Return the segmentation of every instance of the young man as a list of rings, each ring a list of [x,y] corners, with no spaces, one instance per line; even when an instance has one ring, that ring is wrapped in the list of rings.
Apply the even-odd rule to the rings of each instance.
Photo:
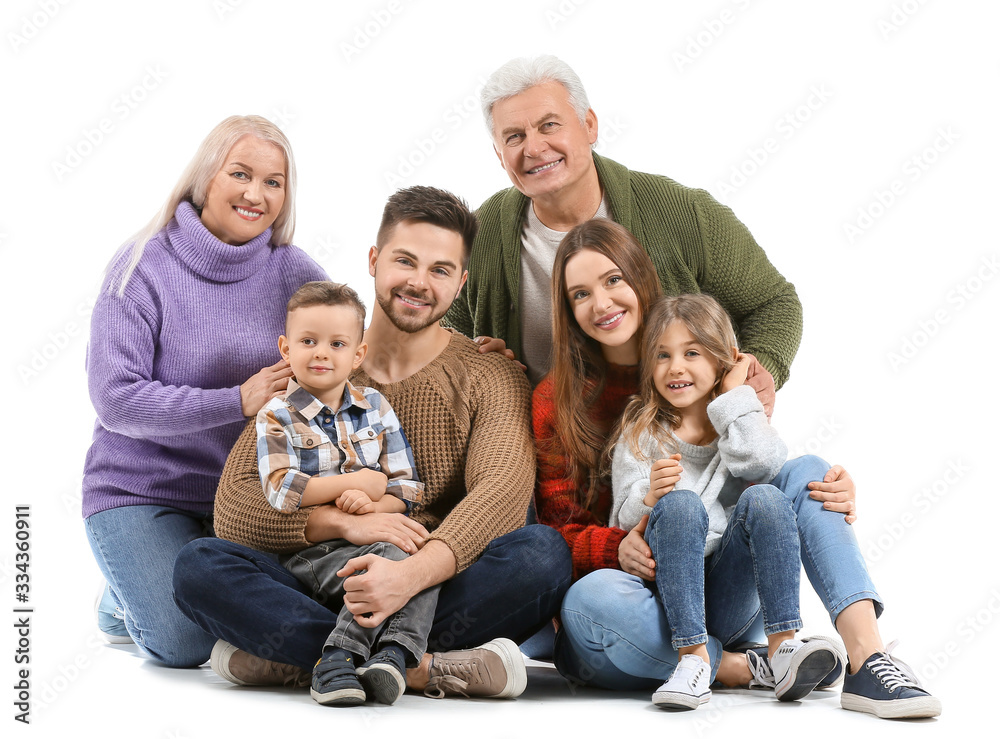
[[[522,526],[535,481],[528,384],[521,371],[499,354],[481,354],[474,342],[439,325],[466,279],[465,262],[476,231],[475,218],[458,198],[434,188],[417,187],[395,193],[387,204],[368,266],[375,281],[376,302],[365,338],[369,350],[353,381],[379,390],[392,404],[410,441],[424,490],[422,505],[412,518],[386,512],[353,516],[330,504],[283,514],[271,508],[261,494],[252,424],[231,452],[216,499],[215,527],[222,538],[193,543],[180,553],[175,570],[175,596],[182,610],[210,633],[238,648],[213,661],[213,667],[231,681],[255,684],[300,683],[336,623],[336,614],[310,598],[286,571],[257,550],[292,552],[319,541],[342,538],[358,546],[384,540],[413,555],[397,562],[369,554],[347,563],[357,574],[347,578],[344,602],[361,626],[375,627],[424,589],[441,584],[428,648],[459,650],[425,656],[418,667],[407,671],[407,686],[439,696],[449,692],[485,696],[509,695],[525,678],[520,656],[467,647],[502,638],[522,641],[554,616],[571,579],[569,552],[559,534],[546,526]]]

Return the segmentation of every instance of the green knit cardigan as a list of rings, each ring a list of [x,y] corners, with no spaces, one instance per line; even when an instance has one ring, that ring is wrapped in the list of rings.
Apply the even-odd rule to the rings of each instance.
[[[704,190],[687,188],[663,176],[635,172],[595,153],[594,162],[614,220],[630,230],[650,254],[665,294],[708,292],[718,300],[734,319],[741,351],[753,354],[771,372],[779,389],[785,383],[801,339],[802,309],[793,285],[776,270],[748,230],[733,213]],[[529,199],[512,187],[490,196],[477,211],[481,227],[472,248],[468,281],[444,319],[446,324],[470,337],[482,335],[502,338],[517,356],[521,356],[519,289],[522,222]]]

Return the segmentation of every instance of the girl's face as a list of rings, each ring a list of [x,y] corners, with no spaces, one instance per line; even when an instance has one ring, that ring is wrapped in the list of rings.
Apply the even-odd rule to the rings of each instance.
[[[565,266],[565,293],[577,322],[585,334],[600,343],[605,360],[616,364],[633,365],[638,363],[638,333],[642,318],[636,294],[624,280],[620,268],[604,255],[590,249],[583,249],[568,259]]]
[[[655,389],[672,406],[680,411],[693,408],[707,407],[709,397],[718,382],[719,364],[703,347],[683,322],[674,319],[666,328],[658,340],[652,375]]]

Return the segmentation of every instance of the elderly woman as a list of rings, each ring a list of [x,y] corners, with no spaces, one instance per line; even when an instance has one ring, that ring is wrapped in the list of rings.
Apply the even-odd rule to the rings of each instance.
[[[228,453],[246,423],[269,400],[284,389],[291,372],[285,361],[278,361],[275,338],[282,333],[287,299],[303,282],[327,278],[322,269],[291,242],[294,229],[295,164],[285,135],[264,117],[248,116],[227,118],[207,136],[158,215],[114,256],[93,313],[88,358],[89,392],[98,417],[85,465],[82,496],[87,538],[108,584],[98,604],[98,624],[110,642],[134,641],[148,655],[171,667],[197,666],[208,658],[215,639],[188,620],[172,601],[172,575],[176,554],[188,541],[212,534],[211,512],[218,479]]]

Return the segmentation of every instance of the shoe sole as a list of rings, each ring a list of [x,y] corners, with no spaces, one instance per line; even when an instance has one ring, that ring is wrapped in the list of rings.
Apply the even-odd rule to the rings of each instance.
[[[217,675],[236,685],[245,686],[249,684],[244,681],[239,679],[232,674],[229,670],[229,661],[231,657],[239,648],[221,639],[214,644],[210,658],[210,667]]]
[[[507,676],[507,683],[500,692],[490,697],[503,698],[515,698],[522,694],[526,687],[527,682],[526,669],[523,656],[515,643],[509,639],[499,638],[484,644],[481,648],[497,654],[503,662]]]
[[[711,699],[711,691],[701,695],[693,695],[684,693],[666,692],[658,692],[653,694],[652,699],[653,704],[662,709],[667,710],[694,710]]]
[[[827,642],[814,641],[805,644],[800,650],[805,652],[797,663],[793,663],[780,681],[776,681],[775,693],[779,701],[796,701],[813,691],[817,685],[829,675],[835,667],[837,662],[837,657],[834,651],[829,647]]]
[[[837,659],[835,666],[827,676],[817,684],[815,690],[830,690],[836,688],[843,682],[845,672],[844,667],[847,661],[846,654],[841,643],[827,636],[821,636],[804,637],[803,642],[817,641],[829,644]]]
[[[892,700],[879,700],[871,699],[851,693],[842,693],[841,700],[841,705],[844,709],[872,714],[880,718],[890,719],[913,718],[932,718],[941,714],[941,705],[939,700],[932,696]]]
[[[314,701],[322,705],[343,706],[351,706],[364,704],[366,700],[366,695],[364,690],[355,688],[347,688],[321,693],[310,687],[310,694]]]
[[[368,697],[379,703],[391,705],[405,692],[405,680],[396,669],[389,665],[379,665],[357,668],[357,675]]]

